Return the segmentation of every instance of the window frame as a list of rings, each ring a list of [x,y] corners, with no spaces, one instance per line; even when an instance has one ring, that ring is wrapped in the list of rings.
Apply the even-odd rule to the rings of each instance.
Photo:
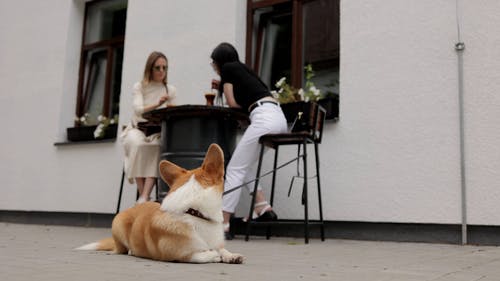
[[[245,63],[255,71],[259,70],[257,58],[252,66],[252,57],[254,14],[257,9],[263,8],[285,3],[292,3],[292,8],[291,12],[292,16],[292,37],[291,56],[290,60],[291,64],[290,75],[290,85],[296,88],[302,87],[303,73],[303,68],[302,64],[303,60],[303,48],[302,44],[303,32],[303,23],[302,25],[303,17],[302,15],[303,11],[303,4],[314,0],[263,0],[259,1],[251,0],[247,0],[247,9],[246,44]],[[260,49],[257,43],[255,48]]]
[[[88,97],[86,93],[84,93],[85,71],[87,65],[86,61],[88,53],[92,51],[104,48],[107,52],[106,57],[105,84],[104,88],[103,105],[101,115],[110,118],[110,109],[112,86],[115,50],[121,47],[124,48],[125,37],[124,35],[116,36],[110,39],[102,40],[88,44],[85,44],[87,26],[88,14],[91,7],[101,2],[109,1],[111,0],[96,0],[85,3],[85,7],[80,56],[76,106],[75,112],[77,117],[82,117],[85,113],[85,108],[86,100]],[[75,120],[75,126],[80,126],[81,124]]]

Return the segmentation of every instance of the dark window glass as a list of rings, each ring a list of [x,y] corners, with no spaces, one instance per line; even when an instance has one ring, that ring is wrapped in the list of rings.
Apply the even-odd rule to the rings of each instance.
[[[287,78],[288,83],[297,88],[303,87],[305,83],[304,67],[310,63],[315,74],[311,81],[324,93],[338,93],[339,62],[340,46],[339,34],[340,12],[339,0],[316,0],[304,1],[268,0],[264,1],[248,0],[250,8],[248,12],[249,26],[247,37],[247,63],[260,75],[263,81],[273,88],[276,81],[283,77]]]
[[[302,40],[303,48],[303,67],[311,63],[315,76],[310,80],[324,93],[338,93],[339,61],[339,53],[340,49],[339,40],[339,2],[335,0],[315,0],[317,1],[306,2],[303,7],[303,36]],[[303,77],[303,83],[305,83],[305,77]]]
[[[264,82],[269,86],[282,77],[286,77],[290,80],[291,72],[291,63],[290,59],[291,55],[292,22],[291,5],[287,4],[256,9],[253,16],[254,20],[254,38],[255,46],[252,54],[253,60],[253,68],[257,71]]]

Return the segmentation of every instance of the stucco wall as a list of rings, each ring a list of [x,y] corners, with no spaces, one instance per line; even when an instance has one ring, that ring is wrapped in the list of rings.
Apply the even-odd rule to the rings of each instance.
[[[500,47],[500,34],[496,28],[500,23],[500,2],[492,0],[478,2],[464,1],[464,17],[463,39],[466,43],[466,50],[464,55],[465,97],[466,159],[467,166],[468,202],[469,222],[475,224],[500,224],[500,212],[499,208],[500,196],[500,124],[498,120],[500,113]]]
[[[454,48],[457,38],[455,1],[401,1],[397,0],[377,1],[341,1],[340,121],[326,125],[323,143],[320,147],[325,219],[331,220],[390,222],[460,223],[460,169],[457,55]],[[26,210],[109,213],[114,211],[121,172],[122,150],[119,142],[103,144],[85,144],[55,147],[52,143],[65,140],[65,128],[71,125],[74,113],[83,9],[83,1],[0,1],[0,118],[7,121],[0,143],[0,173],[3,185],[0,210]],[[153,50],[164,51],[169,59],[169,82],[178,87],[179,103],[200,104],[212,78],[216,77],[209,64],[209,55],[214,46],[221,41],[234,42],[244,60],[246,0],[204,1],[149,1],[129,0],[120,109],[120,125],[127,123],[131,113],[131,86],[141,78],[146,56]],[[500,225],[499,191],[500,173],[499,147],[500,126],[496,120],[500,116],[499,79],[500,35],[496,30],[500,23],[500,2],[489,0],[480,2],[460,1],[462,18],[462,38],[466,45],[464,55],[465,137],[469,224]],[[277,196],[276,212],[283,218],[302,217],[302,207],[299,203],[300,189],[297,184],[290,200],[283,191]],[[280,171],[279,188],[288,191],[289,177],[296,171],[294,166]],[[134,186],[126,184],[124,207],[133,204]],[[291,148],[285,150],[280,159],[283,163],[296,152]],[[311,217],[316,216],[315,192],[311,192]],[[264,170],[269,170],[272,156],[267,154]],[[239,215],[247,214],[244,202],[238,210]],[[270,182],[266,177],[264,187]]]
[[[437,223],[461,223],[459,115],[457,56],[454,46],[457,40],[456,1],[395,1],[341,1],[340,121],[326,126],[324,140],[320,148],[323,189],[324,213],[328,219],[351,221]],[[466,45],[464,54],[465,137],[468,224],[498,225],[500,221],[498,209],[500,170],[498,151],[499,125],[495,120],[500,114],[497,94],[499,87],[497,70],[500,66],[497,45],[500,37],[494,26],[498,25],[500,4],[495,1],[476,2],[459,0],[462,38]],[[294,218],[302,215],[301,205],[291,206],[289,202],[299,202],[300,190],[296,187],[293,201],[281,196],[276,207],[282,217]],[[280,184],[281,189],[288,190],[288,180]],[[286,171],[292,176],[294,167]],[[315,203],[314,193],[309,197]],[[313,206],[312,215],[318,214]]]
[[[457,37],[455,1],[384,1],[383,5],[374,1],[342,1],[341,20],[341,121],[333,127],[325,142],[330,151],[323,167],[332,171],[330,202],[327,213],[340,220],[406,222],[460,223],[459,131],[457,71],[457,57],[454,47]],[[495,44],[500,38],[494,27],[498,22],[499,3],[495,1],[487,1],[480,4],[469,1],[460,1],[462,18],[462,38],[467,47],[464,56],[465,85],[466,171],[468,194],[469,224],[498,224],[500,219],[497,211],[499,173],[497,140],[500,133],[494,117],[499,115],[498,100],[494,93],[499,91],[496,68],[500,66]]]
[[[74,114],[84,7],[84,1],[0,1],[0,25],[1,91],[0,116],[9,121],[2,135],[0,168],[5,192],[0,198],[0,210],[25,210],[112,213],[115,209],[122,168],[122,148],[118,140],[114,143],[94,144],[79,144],[55,147],[53,143],[65,141],[67,127],[72,126]],[[153,49],[164,52],[170,60],[169,81],[178,88],[178,103],[203,104],[204,100],[203,93],[209,89],[211,79],[216,77],[210,65],[209,52],[221,41],[233,42],[238,47],[244,46],[245,1],[145,1],[129,0],[120,110],[120,126],[128,122],[131,112],[131,89],[133,84],[141,78],[146,58]],[[132,206],[135,195],[135,186],[126,183],[123,206]],[[214,16],[217,11],[224,11],[224,16],[216,20]]]
[[[444,5],[432,1],[389,1],[380,6],[372,1],[357,2],[343,1],[341,27],[341,118],[331,142],[335,150],[332,168],[339,170],[332,186],[337,192],[330,208],[334,208],[339,218],[350,220],[375,221],[396,221],[455,223],[459,221],[459,154],[456,65],[456,55],[453,48],[455,37],[455,12],[453,0]]]

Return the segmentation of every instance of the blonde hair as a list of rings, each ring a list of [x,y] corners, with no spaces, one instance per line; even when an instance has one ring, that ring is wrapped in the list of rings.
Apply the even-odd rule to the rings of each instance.
[[[162,58],[166,60],[167,64],[167,69],[165,69],[165,76],[162,82],[166,87],[167,83],[168,58],[162,53],[157,51],[153,51],[148,57],[146,62],[142,83],[142,87],[146,86],[151,82],[152,78],[152,73],[154,65],[157,59]]]

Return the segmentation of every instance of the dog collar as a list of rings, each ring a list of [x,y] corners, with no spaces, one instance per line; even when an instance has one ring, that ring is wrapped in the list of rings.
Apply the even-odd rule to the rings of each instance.
[[[200,211],[190,208],[185,212],[185,213],[199,218],[205,220],[210,221],[210,219],[204,216]]]

